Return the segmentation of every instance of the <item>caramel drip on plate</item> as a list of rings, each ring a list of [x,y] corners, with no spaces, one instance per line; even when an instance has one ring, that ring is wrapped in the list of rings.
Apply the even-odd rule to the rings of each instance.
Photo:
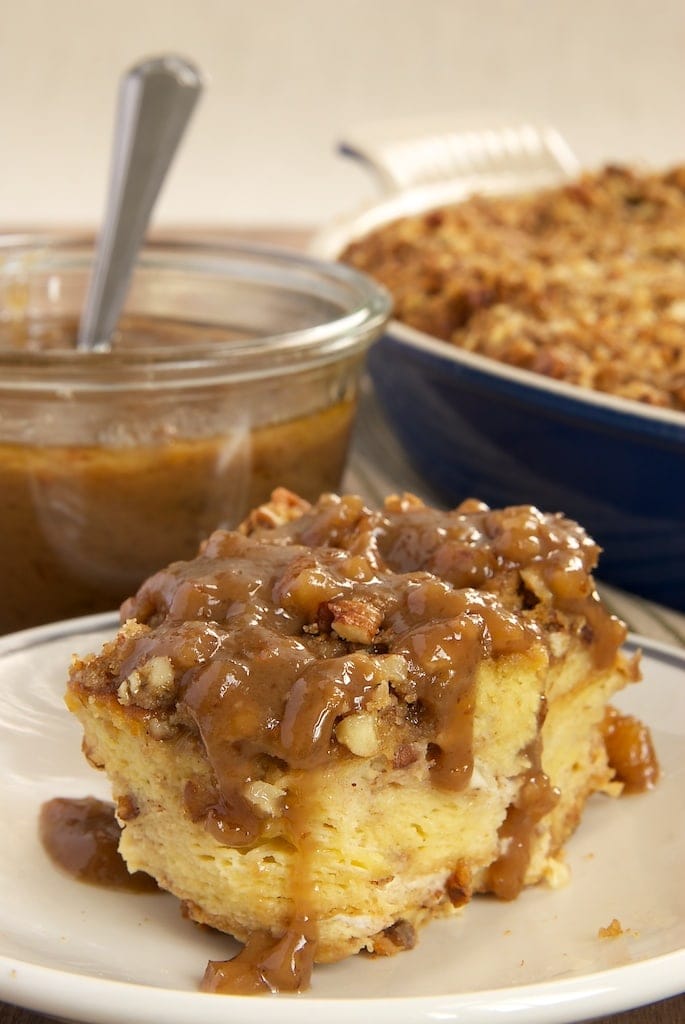
[[[201,986],[204,991],[232,994],[261,994],[265,992],[300,991],[309,988],[316,950],[318,931],[311,867],[311,860],[316,851],[310,828],[309,800],[312,795],[306,774],[302,772],[299,780],[290,787],[283,811],[285,835],[296,850],[290,877],[290,897],[293,908],[292,918],[286,931],[278,937],[262,931],[250,936],[243,949],[236,957],[227,961],[209,961]]]
[[[314,960],[315,944],[310,938],[311,924],[307,919],[295,919],[284,935],[278,940],[268,933],[259,931],[252,934],[240,953],[228,961],[209,961],[200,986],[202,991],[222,994],[243,995],[301,991],[309,987]]]
[[[614,770],[616,780],[623,783],[625,793],[640,793],[653,788],[659,780],[660,769],[649,728],[633,716],[622,714],[614,707],[609,706],[606,710],[602,730],[610,768]]]
[[[39,820],[39,832],[42,844],[53,862],[78,880],[105,887],[140,893],[158,891],[157,882],[144,872],[130,873],[118,850],[118,846],[121,830],[115,816],[114,805],[92,797],[81,798],[55,798],[42,805]]]

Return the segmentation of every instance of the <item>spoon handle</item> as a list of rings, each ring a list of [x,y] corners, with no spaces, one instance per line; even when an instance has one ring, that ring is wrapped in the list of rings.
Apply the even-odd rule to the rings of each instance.
[[[124,75],[120,86],[110,179],[104,222],[97,246],[93,270],[79,327],[77,347],[81,350],[107,349],[126,297],[137,254],[153,208],[166,174],[202,89],[201,75],[192,64],[176,56],[169,55],[137,64]]]

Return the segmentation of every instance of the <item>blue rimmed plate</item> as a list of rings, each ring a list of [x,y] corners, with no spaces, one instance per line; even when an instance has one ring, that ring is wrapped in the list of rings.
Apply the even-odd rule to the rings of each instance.
[[[664,775],[654,792],[618,800],[594,796],[566,852],[573,879],[564,890],[528,889],[513,903],[476,898],[459,918],[435,922],[423,931],[416,949],[393,958],[374,960],[360,956],[316,969],[312,990],[300,996],[252,998],[200,994],[196,988],[207,960],[231,956],[232,940],[183,920],[172,896],[114,893],[81,884],[57,871],[42,851],[36,830],[40,803],[54,796],[108,795],[106,781],[87,764],[80,751],[80,728],[62,705],[70,654],[96,650],[114,631],[116,618],[99,616],[31,630],[0,639],[0,814],[3,825],[0,859],[0,999],[64,1018],[101,1024],[133,1020],[141,1024],[225,1024],[348,1024],[352,1020],[391,1024],[489,1024],[500,1018],[510,1024],[563,1024],[625,1009],[679,993],[685,973],[685,891],[682,884],[685,838],[681,826],[685,809],[685,764],[682,757],[685,722],[684,654],[674,649],[642,640],[645,682],[622,693],[616,703],[651,724]],[[611,940],[598,935],[616,917],[624,932]]]

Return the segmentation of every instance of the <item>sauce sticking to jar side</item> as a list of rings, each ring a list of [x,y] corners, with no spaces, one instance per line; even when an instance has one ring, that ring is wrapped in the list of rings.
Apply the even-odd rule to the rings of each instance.
[[[0,363],[7,359],[9,376],[0,371],[0,560],[4,572],[0,595],[0,633],[116,608],[152,573],[176,558],[193,558],[201,541],[215,528],[232,528],[282,484],[312,499],[338,487],[344,468],[356,404],[358,356],[273,377],[248,361],[239,372],[213,352],[253,338],[257,354],[263,330],[156,315],[124,314],[112,342],[114,364],[105,371],[87,354],[73,362],[78,324],[74,317],[42,315],[28,309],[29,292],[19,284],[5,298],[7,318],[0,315]],[[175,366],[176,354],[191,347],[206,369],[187,369],[187,356]],[[150,365],[135,362],[142,350],[152,353]]]

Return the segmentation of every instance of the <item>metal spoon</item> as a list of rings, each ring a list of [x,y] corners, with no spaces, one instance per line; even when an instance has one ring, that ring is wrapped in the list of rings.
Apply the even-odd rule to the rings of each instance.
[[[123,76],[120,87],[109,186],[104,222],[97,246],[93,270],[79,326],[77,348],[84,351],[107,350],[127,293],[136,258],[153,208],[171,162],[202,90],[201,76],[194,66],[178,56],[167,55],[137,64]]]

